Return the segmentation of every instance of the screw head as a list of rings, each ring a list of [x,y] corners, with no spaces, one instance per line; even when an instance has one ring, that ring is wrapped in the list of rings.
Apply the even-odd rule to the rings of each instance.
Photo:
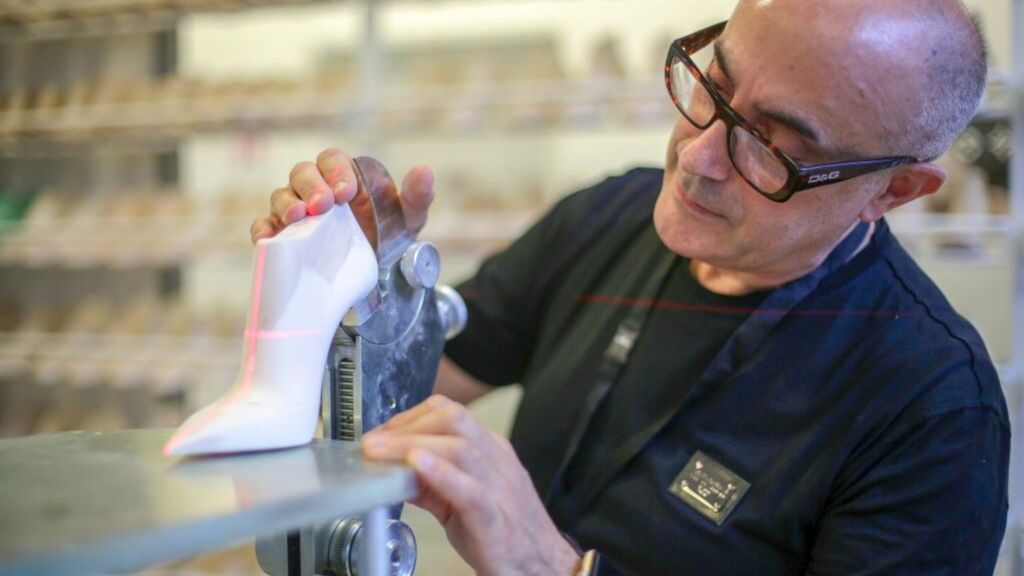
[[[413,288],[433,288],[437,283],[440,272],[440,257],[437,248],[429,242],[416,242],[407,248],[402,257],[400,266],[404,277]]]

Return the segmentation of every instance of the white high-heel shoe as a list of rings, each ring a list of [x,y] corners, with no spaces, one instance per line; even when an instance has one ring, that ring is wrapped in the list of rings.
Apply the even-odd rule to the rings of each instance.
[[[258,240],[253,275],[250,309],[246,327],[242,367],[234,385],[222,398],[191,416],[172,437],[163,450],[166,455],[189,455],[236,452],[284,448],[304,444],[312,440],[318,420],[325,361],[332,338],[347,311],[371,292],[378,280],[377,258],[348,205],[342,205],[284,228],[276,237]]]

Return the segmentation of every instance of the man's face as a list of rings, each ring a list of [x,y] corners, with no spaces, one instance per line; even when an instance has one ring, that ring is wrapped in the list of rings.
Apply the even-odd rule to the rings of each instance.
[[[806,7],[797,14],[792,7],[762,0],[755,5],[742,2],[718,42],[717,57],[704,72],[732,106],[800,165],[882,156],[879,142],[883,127],[889,81],[899,82],[881,69],[885,55],[865,45],[866,41],[834,19]],[[728,157],[725,126],[720,120],[701,132],[680,115],[668,145],[664,183],[654,211],[655,226],[662,240],[672,251],[726,270],[757,273],[814,267],[857,220],[871,199],[884,189],[892,172],[884,172],[797,193],[785,203],[775,203],[762,196],[737,173]]]

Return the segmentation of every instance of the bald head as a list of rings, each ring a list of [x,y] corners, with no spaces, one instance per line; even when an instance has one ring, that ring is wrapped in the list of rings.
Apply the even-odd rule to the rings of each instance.
[[[809,96],[816,102],[827,101],[822,107],[826,117],[850,116],[854,122],[835,122],[848,150],[879,155],[909,155],[928,160],[943,154],[974,116],[984,90],[987,73],[987,56],[984,40],[976,24],[960,0],[741,0],[732,20],[747,21],[746,31],[756,28],[748,22],[759,21],[793,41],[793,67],[804,67],[808,83],[816,81],[827,86]]]

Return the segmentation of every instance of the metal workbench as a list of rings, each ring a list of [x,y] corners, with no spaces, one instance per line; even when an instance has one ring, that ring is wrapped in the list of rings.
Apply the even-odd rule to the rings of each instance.
[[[135,570],[346,516],[362,514],[415,496],[416,486],[413,472],[404,466],[363,462],[355,444],[320,439],[297,449],[187,460],[165,458],[160,451],[172,430],[137,430],[109,432],[76,432],[0,440],[0,575],[94,574]]]

